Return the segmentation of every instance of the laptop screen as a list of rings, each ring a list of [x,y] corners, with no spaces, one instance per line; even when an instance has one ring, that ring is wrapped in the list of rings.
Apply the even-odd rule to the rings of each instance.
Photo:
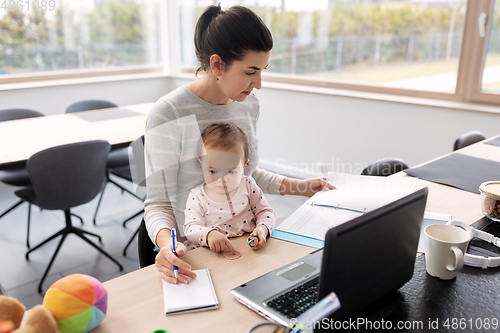
[[[318,298],[321,299],[332,291],[336,292],[342,307],[330,317],[337,320],[351,317],[389,293],[398,289],[412,277],[420,233],[428,190],[424,188],[403,198],[329,230],[326,235],[319,286]]]

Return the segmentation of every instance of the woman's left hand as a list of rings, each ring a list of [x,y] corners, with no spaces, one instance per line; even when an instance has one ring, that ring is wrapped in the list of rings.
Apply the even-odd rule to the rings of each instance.
[[[312,196],[316,193],[326,188],[330,190],[337,188],[327,182],[325,177],[318,177],[316,178],[312,178],[301,180],[299,179],[285,178],[280,188],[280,193],[283,195],[300,195],[308,197]]]

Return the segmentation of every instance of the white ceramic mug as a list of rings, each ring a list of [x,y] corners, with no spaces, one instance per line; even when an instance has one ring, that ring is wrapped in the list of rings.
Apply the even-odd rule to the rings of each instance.
[[[424,236],[426,267],[427,272],[432,276],[447,280],[455,278],[464,265],[464,254],[472,237],[464,230],[452,225],[447,225],[435,224],[427,226],[424,230]]]

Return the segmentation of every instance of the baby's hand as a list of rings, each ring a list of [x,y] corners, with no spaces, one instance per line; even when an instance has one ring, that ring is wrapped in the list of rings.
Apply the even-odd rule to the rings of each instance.
[[[208,233],[207,238],[207,242],[211,251],[215,252],[219,252],[230,251],[234,254],[236,253],[231,243],[226,236],[216,230],[213,230]]]
[[[266,242],[267,235],[270,233],[265,225],[260,225],[254,229],[250,235],[250,237],[257,237],[258,239],[258,246],[252,248],[253,250],[257,250],[263,246]]]

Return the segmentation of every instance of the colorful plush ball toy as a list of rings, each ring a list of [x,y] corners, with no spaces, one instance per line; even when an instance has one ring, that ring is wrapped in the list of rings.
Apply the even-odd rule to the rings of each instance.
[[[107,309],[107,291],[98,280],[90,276],[82,274],[74,274],[65,277],[54,283],[47,291],[42,304],[52,313],[57,323],[58,329],[60,333],[87,333],[99,325],[105,317]]]
[[[252,246],[252,248],[257,246],[258,244],[258,238],[256,237],[248,237],[247,239],[247,243],[251,248]]]

